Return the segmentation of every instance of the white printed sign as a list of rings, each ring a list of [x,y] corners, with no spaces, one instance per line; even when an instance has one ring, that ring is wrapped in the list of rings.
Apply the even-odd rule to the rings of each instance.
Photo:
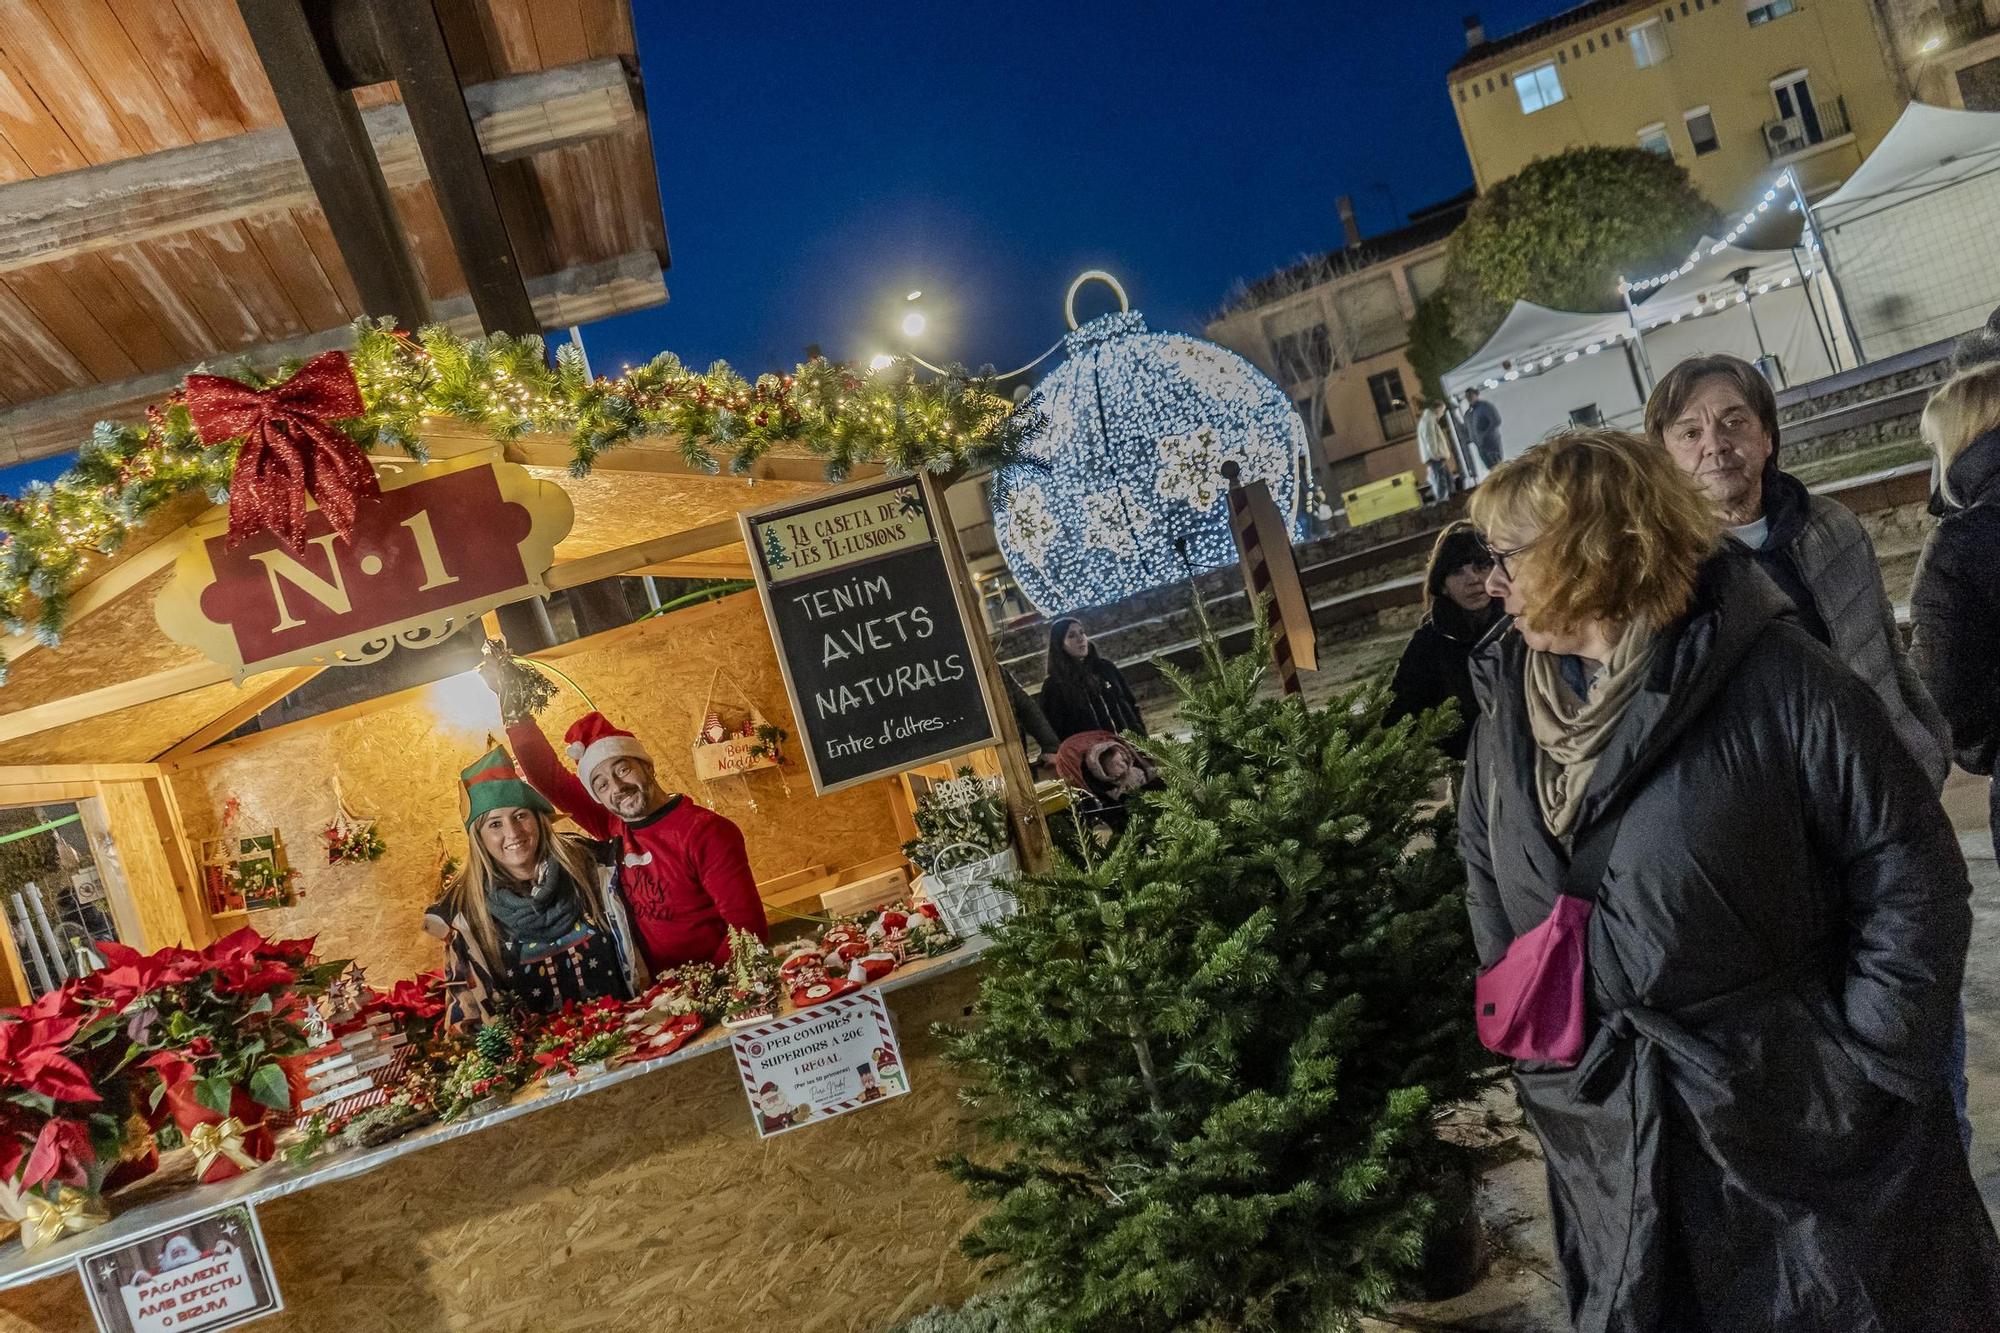
[[[734,1052],[760,1137],[770,1137],[807,1124],[815,1123],[909,1091],[907,1075],[887,1008],[876,991],[867,990],[835,999],[734,1035]]]
[[[172,1224],[117,1247],[92,1253],[79,1260],[80,1274],[99,1328],[105,1333],[198,1333],[233,1328],[284,1308],[268,1259],[253,1207],[237,1203],[187,1222]]]

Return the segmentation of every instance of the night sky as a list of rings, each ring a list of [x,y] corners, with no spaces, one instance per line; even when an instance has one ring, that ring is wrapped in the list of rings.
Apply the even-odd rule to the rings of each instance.
[[[600,373],[668,348],[696,366],[721,358],[747,373],[791,367],[811,342],[840,359],[896,350],[903,294],[920,288],[932,325],[915,349],[928,359],[1012,369],[1041,353],[1064,332],[1061,298],[1073,274],[1095,266],[1117,273],[1152,327],[1196,331],[1233,284],[1339,242],[1336,196],[1352,194],[1365,234],[1391,229],[1411,210],[1469,187],[1470,174],[1445,91],[1445,71],[1464,49],[1461,16],[1475,6],[1497,36],[1567,7],[1558,0],[1441,0],[1116,4],[1019,0],[1010,5],[688,6],[633,0],[670,249],[669,305],[587,327],[584,341]],[[1079,317],[1102,312],[1111,300],[1100,286],[1079,299]],[[15,489],[27,468],[0,473],[0,489]]]

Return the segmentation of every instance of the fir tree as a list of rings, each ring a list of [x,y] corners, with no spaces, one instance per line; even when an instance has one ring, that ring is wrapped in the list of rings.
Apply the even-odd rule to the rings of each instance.
[[[1296,699],[1259,698],[1260,654],[1224,663],[1212,656],[1199,682],[1175,676],[1189,739],[1150,742],[1166,787],[1142,800],[1126,833],[1104,859],[1019,880],[1020,914],[996,929],[974,1026],[954,1036],[951,1056],[972,1077],[968,1097],[1010,1154],[994,1163],[955,1158],[945,1166],[991,1207],[964,1247],[1013,1271],[1037,1329],[1085,1331],[1351,1329],[1359,1312],[1380,1307],[1421,1256],[1438,1150],[1431,1113],[1476,1091],[1488,1062],[1475,1039],[1470,987],[1474,968],[1451,810],[1428,807],[1446,764],[1433,745],[1447,719],[1382,728],[1380,692],[1360,691],[1315,711]]]

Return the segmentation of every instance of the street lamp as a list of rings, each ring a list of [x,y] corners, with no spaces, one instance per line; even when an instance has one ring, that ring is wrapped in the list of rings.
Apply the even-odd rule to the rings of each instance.
[[[915,338],[922,335],[926,326],[926,317],[919,311],[913,310],[905,315],[901,323],[902,332],[906,337]]]

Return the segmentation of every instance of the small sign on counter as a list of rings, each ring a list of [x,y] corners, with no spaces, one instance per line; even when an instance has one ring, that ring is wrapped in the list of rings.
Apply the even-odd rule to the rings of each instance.
[[[872,989],[850,994],[734,1035],[734,1053],[760,1138],[837,1116],[909,1091],[908,1078],[888,1011],[879,994]]]
[[[90,1254],[79,1260],[80,1275],[99,1328],[106,1333],[198,1333],[233,1328],[284,1308],[253,1206],[240,1202],[182,1223],[172,1224],[117,1247]]]
[[[900,477],[743,515],[744,534],[816,792],[821,794],[991,744],[996,735],[970,636],[933,523],[950,521],[949,515],[932,516],[922,485]]]

